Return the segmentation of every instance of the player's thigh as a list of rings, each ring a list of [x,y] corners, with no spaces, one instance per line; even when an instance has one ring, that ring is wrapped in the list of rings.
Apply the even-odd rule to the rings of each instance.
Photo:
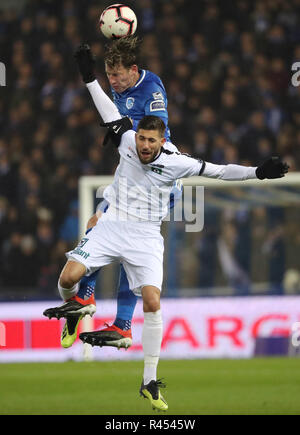
[[[152,286],[161,290],[163,278],[163,238],[154,234],[153,238],[145,237],[132,237],[128,242],[128,247],[124,249],[123,264],[129,282],[130,288],[137,296],[141,296],[141,289],[146,286]]]
[[[80,263],[86,267],[86,275],[89,276],[102,267],[107,265],[120,258],[119,238],[115,235],[116,229],[111,227],[110,223],[104,222],[100,219],[96,226],[86,235],[82,238],[77,247],[66,254],[68,260],[74,260]],[[112,230],[115,229],[115,232]]]
[[[155,312],[159,310],[160,308],[160,291],[157,287],[153,286],[145,286],[142,288],[143,308],[144,312]]]
[[[163,262],[150,255],[149,255],[147,259],[140,259],[140,264],[132,264],[123,259],[123,264],[129,284],[129,287],[133,292],[136,296],[142,296],[142,289],[145,287],[152,287],[157,288],[160,293],[162,288],[163,276]]]
[[[64,288],[68,288],[73,287],[76,283],[80,281],[82,277],[86,274],[86,268],[83,264],[76,261],[70,260],[68,260],[64,267],[62,271],[59,279],[60,285]]]

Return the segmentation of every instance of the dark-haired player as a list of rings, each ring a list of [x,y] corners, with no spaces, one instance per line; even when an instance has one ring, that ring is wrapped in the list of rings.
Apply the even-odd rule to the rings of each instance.
[[[100,115],[114,137],[120,156],[120,162],[115,174],[113,183],[107,193],[110,205],[107,211],[92,230],[81,242],[77,248],[67,254],[68,260],[59,278],[59,287],[65,294],[78,292],[78,285],[83,276],[92,274],[101,267],[121,259],[129,281],[129,286],[134,294],[143,298],[144,320],[142,339],[144,355],[144,371],[140,394],[149,399],[152,406],[159,410],[167,410],[168,406],[160,392],[160,388],[165,386],[157,377],[157,368],[159,360],[163,329],[160,296],[163,278],[163,257],[164,245],[160,230],[162,220],[167,215],[169,207],[169,197],[174,183],[177,179],[200,175],[211,178],[232,181],[252,179],[281,178],[288,172],[288,166],[277,158],[270,159],[258,167],[247,167],[239,165],[217,165],[190,157],[176,151],[176,147],[165,139],[165,125],[159,117],[148,115],[141,119],[136,132],[131,129],[131,122],[127,117],[122,118],[114,104],[103,91],[97,81],[92,81],[88,86]],[[49,317],[62,317],[74,313],[73,308],[76,301],[72,300],[59,307],[48,309],[43,314]],[[82,341],[95,345],[102,345],[101,331],[80,334]],[[77,57],[80,67],[90,59],[90,51],[81,46],[77,53]],[[161,171],[154,170],[159,166]]]

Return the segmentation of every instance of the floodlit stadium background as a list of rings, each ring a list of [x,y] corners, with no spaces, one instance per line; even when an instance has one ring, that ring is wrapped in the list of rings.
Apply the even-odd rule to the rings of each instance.
[[[113,149],[101,147],[105,132],[99,126],[99,118],[77,72],[73,57],[74,50],[81,41],[88,41],[97,56],[98,77],[105,90],[109,91],[102,64],[103,47],[106,42],[96,26],[100,13],[112,1],[0,0],[0,61],[6,65],[6,87],[0,87],[0,324],[5,326],[6,336],[5,346],[0,346],[0,362],[21,361],[51,361],[81,358],[81,344],[77,343],[69,352],[59,348],[60,322],[43,320],[41,313],[51,303],[58,302],[57,279],[65,261],[64,253],[77,243],[79,230],[78,209],[78,187],[81,176],[112,175],[119,158]],[[144,39],[140,66],[158,74],[166,86],[169,102],[169,124],[174,142],[182,151],[218,164],[237,163],[255,166],[271,155],[279,155],[288,162],[293,172],[300,171],[300,88],[292,84],[292,65],[300,59],[300,0],[251,1],[196,1],[182,0],[162,1],[141,0],[127,3],[138,15],[138,35]],[[203,232],[191,235],[183,231],[183,222],[163,227],[166,235],[165,281],[163,306],[165,327],[162,358],[250,357],[256,354],[297,354],[297,348],[291,345],[292,326],[300,321],[299,216],[298,187],[289,192],[269,192],[256,203],[244,189],[227,190],[223,195],[209,191],[205,204],[205,226]],[[107,321],[113,321],[116,309],[117,267],[110,267],[101,274],[97,287],[98,313],[93,326],[99,328]],[[95,358],[142,358],[140,336],[143,317],[140,304],[136,312],[133,328],[135,346],[126,353],[108,349],[95,351]]]

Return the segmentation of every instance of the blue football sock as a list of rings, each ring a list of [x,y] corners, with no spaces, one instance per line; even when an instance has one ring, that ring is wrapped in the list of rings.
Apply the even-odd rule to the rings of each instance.
[[[81,280],[79,284],[79,290],[77,294],[78,297],[84,300],[85,300],[89,299],[95,292],[96,282],[100,269],[89,276],[84,276]]]
[[[114,322],[114,325],[120,329],[126,331],[131,329],[131,320],[125,320],[118,318],[116,318]]]
[[[126,330],[131,329],[131,323],[134,311],[137,303],[138,297],[134,295],[134,293],[130,290],[128,280],[123,266],[121,264],[120,269],[120,279],[118,295],[117,300],[117,315],[115,320],[114,325],[121,329]]]
[[[90,298],[95,292],[96,282],[100,269],[97,271],[89,276],[84,276],[81,280],[79,284],[79,290],[77,294],[78,297],[84,300],[86,300]],[[86,236],[94,228],[90,228],[85,232]]]

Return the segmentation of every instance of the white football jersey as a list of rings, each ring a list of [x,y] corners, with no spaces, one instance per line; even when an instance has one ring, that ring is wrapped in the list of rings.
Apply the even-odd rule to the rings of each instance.
[[[106,220],[123,220],[151,222],[158,224],[167,216],[169,209],[170,194],[175,180],[182,178],[201,175],[206,163],[202,161],[180,153],[176,147],[171,142],[166,142],[162,148],[160,153],[155,160],[148,164],[142,164],[139,158],[136,147],[135,134],[134,130],[130,130],[123,135],[119,148],[120,161],[114,177],[114,182],[104,190],[104,198],[111,205],[103,217]]]

